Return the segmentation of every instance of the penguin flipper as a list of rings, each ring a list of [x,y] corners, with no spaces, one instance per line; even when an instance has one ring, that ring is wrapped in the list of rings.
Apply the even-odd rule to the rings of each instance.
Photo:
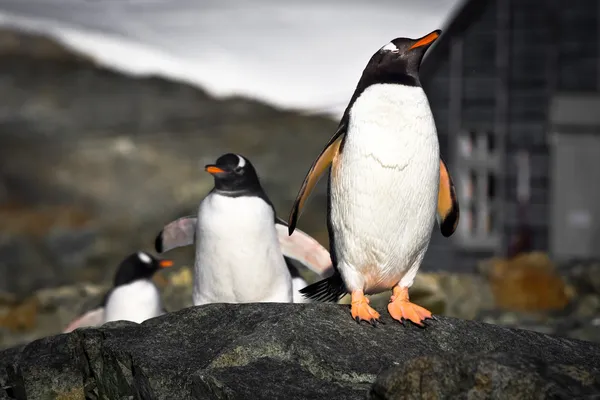
[[[169,223],[160,231],[155,240],[155,250],[159,253],[163,253],[178,247],[182,247],[194,244],[195,239],[197,220],[197,216],[185,216]]]
[[[275,225],[281,249],[284,256],[298,261],[312,271],[322,276],[326,276],[333,269],[331,257],[328,251],[315,239],[297,228],[291,236],[288,231],[288,227],[286,222],[277,218]]]
[[[321,302],[337,302],[347,293],[347,289],[340,274],[337,272],[325,279],[316,282],[298,291],[303,294],[305,298]]]
[[[102,325],[104,320],[104,307],[98,307],[98,308],[91,310],[87,312],[70,322],[63,332],[64,333],[68,333],[78,328],[85,327],[94,327]]]
[[[440,178],[437,211],[437,221],[440,227],[441,232],[443,236],[448,237],[452,235],[456,229],[459,221],[459,206],[453,182],[445,164],[441,158],[440,161]]]
[[[346,123],[342,122],[317,159],[313,163],[305,178],[292,208],[289,218],[289,234],[292,234],[296,226],[297,221],[304,205],[321,176],[331,164],[334,158],[338,154],[344,134],[346,131]]]

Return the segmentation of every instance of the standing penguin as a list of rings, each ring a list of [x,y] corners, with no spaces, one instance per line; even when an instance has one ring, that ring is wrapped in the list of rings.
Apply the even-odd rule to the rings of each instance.
[[[293,302],[293,280],[285,257],[297,260],[321,276],[331,270],[331,259],[328,251],[310,236],[300,231],[290,237],[286,222],[277,218],[273,205],[262,188],[255,169],[248,159],[238,154],[229,153],[219,157],[214,165],[207,165],[204,169],[214,177],[214,188],[200,203],[197,216],[182,217],[166,225],[156,238],[155,247],[157,252],[162,253],[181,246],[196,244],[193,295],[193,305],[212,303]]]
[[[292,209],[289,220],[289,234],[293,232],[303,206],[322,173],[331,165],[328,188],[328,225],[334,274],[301,290],[308,298],[324,301],[338,301],[345,293],[352,293],[351,314],[356,321],[365,320],[373,324],[381,317],[370,305],[364,294],[375,294],[387,290],[393,291],[388,308],[390,315],[401,323],[404,318],[419,325],[432,315],[429,311],[410,302],[408,293],[428,247],[436,217],[443,235],[448,237],[455,231],[459,217],[459,209],[452,181],[444,163],[440,158],[437,132],[428,101],[419,81],[419,67],[425,52],[442,32],[437,30],[419,39],[396,38],[373,54],[365,69],[336,132],[309,170]]]
[[[130,255],[122,261],[115,275],[113,287],[105,295],[100,306],[85,313],[70,323],[64,331],[66,333],[83,326],[99,326],[109,321],[125,320],[140,323],[147,319],[161,315],[165,313],[158,289],[152,281],[152,277],[159,269],[170,267],[174,264],[169,260],[160,260],[145,252],[140,251]]]

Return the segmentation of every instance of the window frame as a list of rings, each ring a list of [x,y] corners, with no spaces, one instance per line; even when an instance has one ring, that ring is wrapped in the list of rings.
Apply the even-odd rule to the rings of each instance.
[[[491,251],[498,250],[502,242],[503,228],[501,223],[499,187],[500,183],[502,155],[500,154],[499,141],[499,135],[490,130],[485,129],[461,129],[455,144],[455,155],[457,174],[455,181],[461,216],[456,234],[458,242],[462,248],[470,250]],[[467,227],[472,204],[475,204],[477,226],[471,232]],[[495,178],[496,186],[494,190],[495,194],[494,199],[490,199],[488,195],[488,177],[491,173]],[[475,192],[468,196],[465,184],[470,181],[473,173],[476,178]],[[495,223],[491,232],[485,232],[485,220],[491,214]],[[490,151],[488,144],[490,137],[494,142],[494,147]],[[466,146],[470,147],[466,153]],[[478,185],[479,181],[484,183]]]

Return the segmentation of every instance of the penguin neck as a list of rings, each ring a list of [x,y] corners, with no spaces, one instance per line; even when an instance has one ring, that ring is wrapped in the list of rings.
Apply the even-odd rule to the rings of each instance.
[[[410,87],[422,87],[417,73],[409,73],[405,71],[383,70],[379,70],[371,73],[365,73],[361,78],[356,89],[357,94],[359,95],[370,86],[381,84],[395,84]]]
[[[349,111],[349,116],[353,122],[359,123],[369,121],[375,123],[379,126],[386,125],[390,125],[390,128],[395,127],[396,131],[407,130],[409,134],[413,129],[418,131],[420,126],[418,122],[425,118],[433,117],[426,94],[420,86],[409,86],[400,84],[388,83],[379,83],[368,86],[358,97]]]
[[[364,91],[374,86],[388,84],[393,85],[404,86],[408,88],[422,88],[417,74],[410,74],[403,71],[379,70],[381,71],[369,72],[365,71],[365,72],[359,81],[351,99],[344,113],[344,118],[347,119],[350,111],[357,99],[362,95]]]
[[[132,280],[126,283],[122,283],[113,287],[106,295],[106,300],[115,292],[124,289],[137,291],[140,290],[144,295],[152,296],[158,294],[158,290],[156,286],[152,280],[148,278],[137,278],[139,279]]]
[[[382,70],[362,77],[358,86],[362,86],[365,88],[371,85],[378,84],[398,84],[413,87],[419,87],[421,86],[418,74],[409,73],[404,71]]]
[[[116,287],[134,282],[138,280],[148,280],[152,275],[155,271],[149,267],[136,265],[129,263],[130,264],[121,265],[116,274],[113,281],[113,286]]]
[[[237,194],[246,192],[250,193],[257,192],[262,190],[258,176],[252,171],[247,171],[245,175],[241,176],[231,175],[219,178],[215,178],[214,185],[215,190],[217,190],[222,193],[230,193],[232,196]]]
[[[258,191],[256,188],[248,189],[250,188],[232,189],[215,188],[213,189],[213,193],[216,193],[223,196],[230,197],[236,197],[251,196],[255,195]],[[261,190],[259,189],[259,191],[263,191]]]
[[[257,187],[238,189],[234,190],[228,189],[218,189],[215,187],[209,194],[217,194],[222,196],[235,198],[240,197],[257,197],[261,199],[274,208],[273,204],[267,196],[265,192],[259,184]]]

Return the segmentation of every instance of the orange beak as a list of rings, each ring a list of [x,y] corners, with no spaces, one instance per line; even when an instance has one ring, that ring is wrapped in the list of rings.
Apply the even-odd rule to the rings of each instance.
[[[159,266],[162,268],[168,268],[173,266],[173,262],[170,260],[162,260],[159,262]]]
[[[207,165],[205,168],[205,169],[208,173],[213,174],[221,173],[225,172],[224,170],[213,165]]]
[[[435,41],[440,36],[441,32],[440,30],[435,30],[417,41],[417,42],[410,47],[409,50],[428,45]]]

